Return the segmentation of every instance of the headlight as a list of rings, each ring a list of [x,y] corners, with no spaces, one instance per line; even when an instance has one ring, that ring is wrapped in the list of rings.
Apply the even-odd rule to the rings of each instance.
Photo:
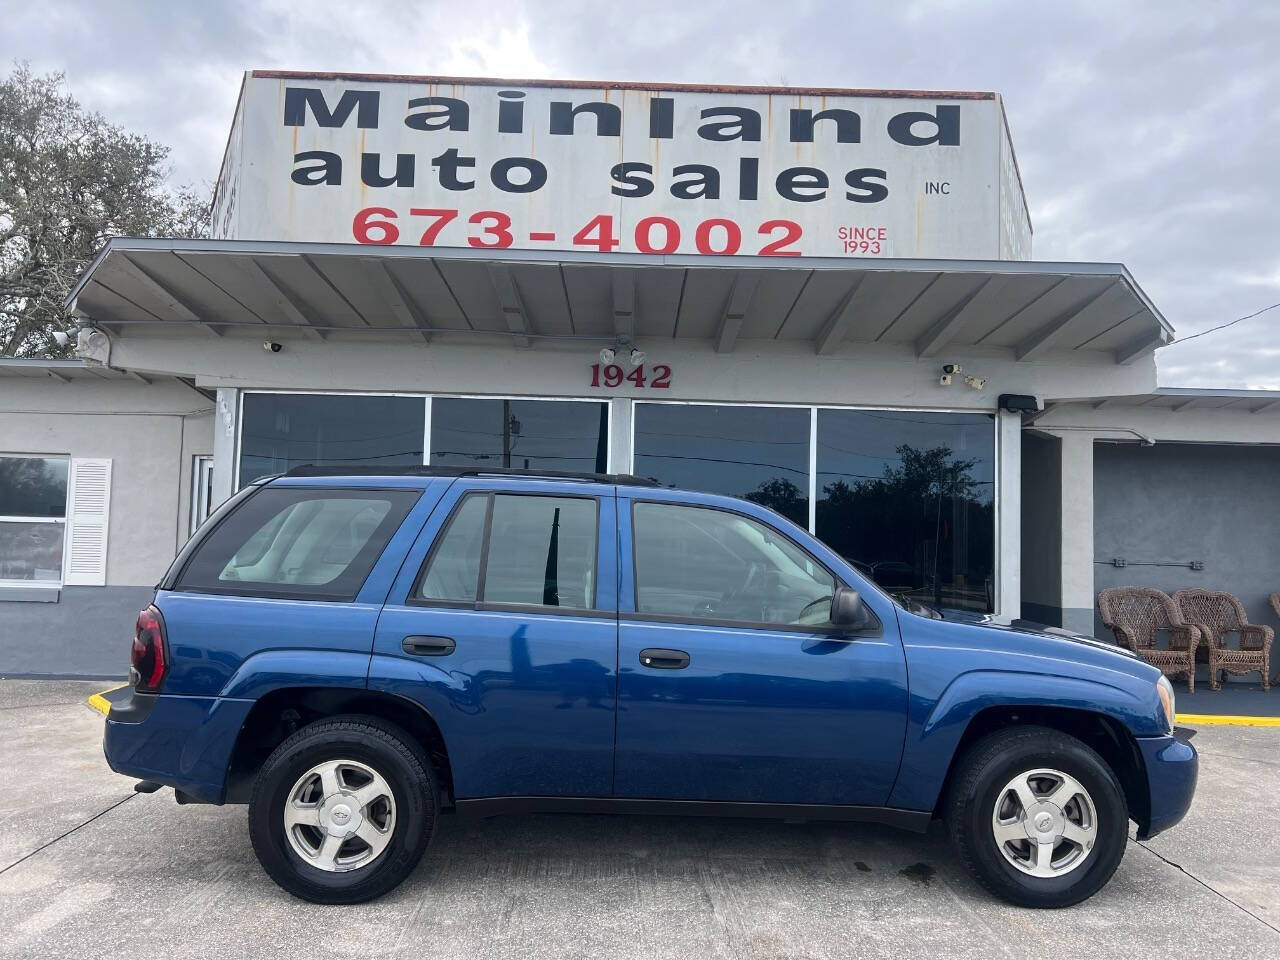
[[[1161,675],[1157,682],[1157,690],[1165,715],[1169,732],[1172,733],[1175,727],[1176,715],[1175,693],[1170,682],[1165,675]]]

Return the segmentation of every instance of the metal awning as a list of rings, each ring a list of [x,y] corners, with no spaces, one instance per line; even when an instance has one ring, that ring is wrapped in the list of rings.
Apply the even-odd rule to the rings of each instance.
[[[1052,406],[1086,405],[1096,409],[1124,409],[1143,408],[1177,413],[1187,410],[1230,410],[1235,412],[1264,413],[1280,413],[1280,390],[1215,388],[1160,387],[1147,394],[1105,396],[1053,401]]]
[[[524,345],[535,339],[672,339],[709,341],[723,353],[741,342],[774,340],[810,343],[817,354],[838,354],[872,342],[910,347],[921,358],[964,347],[995,348],[1026,362],[1064,352],[1090,352],[1125,364],[1172,340],[1172,329],[1122,265],[1004,261],[736,257],[587,253],[255,241],[113,238],[79,280],[66,303],[73,314],[123,336],[160,331],[225,336],[240,333],[343,339],[369,334],[421,338],[491,335]]]
[[[32,380],[51,380],[66,383],[76,380],[109,380],[132,379],[146,383],[156,379],[154,375],[143,376],[132,372],[72,359],[61,360],[16,358],[0,358],[0,378],[16,378]]]

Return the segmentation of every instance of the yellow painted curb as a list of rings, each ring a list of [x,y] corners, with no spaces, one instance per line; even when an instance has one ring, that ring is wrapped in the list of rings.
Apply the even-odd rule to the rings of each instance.
[[[1280,727],[1280,717],[1184,714],[1177,714],[1176,720],[1179,725],[1184,724],[1192,726],[1201,725],[1224,725],[1262,727]]]
[[[87,699],[88,706],[106,716],[109,712],[112,704],[103,696],[128,685],[123,683],[94,694]]]

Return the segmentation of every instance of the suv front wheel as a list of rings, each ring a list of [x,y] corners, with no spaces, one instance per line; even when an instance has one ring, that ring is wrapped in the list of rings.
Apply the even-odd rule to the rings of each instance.
[[[259,772],[249,806],[250,833],[254,850],[267,873],[285,890],[305,900],[331,905],[370,901],[395,887],[415,869],[432,835],[439,797],[430,763],[411,737],[397,726],[372,717],[348,716],[318,721],[294,733],[275,749]]]
[[[1046,728],[1027,726],[1001,731],[976,742],[960,760],[947,803],[946,820],[961,860],[982,885],[1001,898],[1018,905],[1033,907],[1063,907],[1078,903],[1099,890],[1116,871],[1127,842],[1129,818],[1124,793],[1112,770],[1096,752],[1075,737]]]

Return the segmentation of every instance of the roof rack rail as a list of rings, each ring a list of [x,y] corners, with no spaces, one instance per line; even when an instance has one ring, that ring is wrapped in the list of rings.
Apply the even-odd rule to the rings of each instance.
[[[379,467],[367,466],[321,466],[308,464],[295,467],[278,476],[291,477],[400,476],[443,477],[519,477],[531,479],[566,480],[595,483],[651,487],[660,487],[656,481],[633,475],[571,471],[492,467],[478,468],[416,465]]]

